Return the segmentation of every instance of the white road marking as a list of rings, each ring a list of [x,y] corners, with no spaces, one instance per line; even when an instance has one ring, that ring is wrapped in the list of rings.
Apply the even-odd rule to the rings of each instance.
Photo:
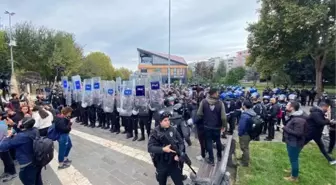
[[[60,181],[63,185],[92,185],[90,181],[84,176],[75,168],[72,165],[66,169],[58,170],[58,154],[55,150],[54,152],[54,156],[53,160],[49,163],[49,165],[57,176]]]
[[[137,159],[145,162],[149,164],[152,164],[152,160],[148,152],[147,152],[137,149],[112,141],[102,138],[86,133],[73,129],[72,128],[71,133],[72,134],[81,138],[92,142],[103,146],[123,154]],[[192,172],[188,167],[184,167],[183,172],[188,175]],[[197,167],[192,166],[192,167],[195,171],[199,171]]]

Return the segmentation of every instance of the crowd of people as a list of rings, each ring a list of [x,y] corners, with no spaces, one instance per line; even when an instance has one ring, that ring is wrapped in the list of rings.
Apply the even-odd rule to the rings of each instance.
[[[12,180],[17,177],[17,172],[15,167],[16,163],[20,166],[19,177],[21,181],[24,185],[42,185],[43,183],[41,173],[43,166],[36,162],[36,149],[37,145],[34,143],[37,138],[47,138],[48,134],[48,129],[54,124],[59,136],[58,140],[59,146],[59,154],[58,158],[59,164],[59,169],[63,169],[69,167],[72,161],[68,157],[71,147],[71,141],[69,135],[71,128],[70,116],[73,110],[69,107],[65,107],[62,109],[55,109],[48,103],[43,102],[43,95],[38,95],[36,102],[28,101],[28,98],[23,98],[14,92],[7,103],[4,103],[3,107],[0,111],[0,157],[4,166],[4,173],[0,175],[0,182],[7,182]]]
[[[190,138],[193,131],[200,142],[201,155],[196,158],[205,161],[211,165],[222,160],[223,145],[221,139],[233,134],[237,131],[240,147],[243,153],[241,161],[241,166],[249,166],[250,162],[249,145],[251,141],[259,141],[262,134],[268,134],[265,140],[272,141],[275,137],[275,132],[282,131],[283,140],[286,144],[291,166],[291,176],[285,180],[297,181],[299,170],[298,160],[300,152],[309,141],[314,140],[322,153],[331,165],[336,164],[335,160],[330,157],[335,144],[335,124],[334,117],[330,113],[331,102],[325,93],[318,101],[318,106],[312,107],[310,114],[305,113],[300,107],[308,102],[314,102],[316,93],[304,90],[299,92],[290,90],[272,89],[265,89],[260,96],[255,88],[246,89],[236,86],[212,88],[205,88],[198,85],[192,85],[187,87],[161,88],[164,101],[159,105],[153,108],[150,103],[144,111],[135,102],[131,114],[125,115],[117,102],[121,97],[115,94],[114,111],[105,112],[104,104],[93,104],[89,106],[83,101],[72,101],[71,106],[67,107],[65,95],[52,93],[47,97],[38,94],[36,102],[29,101],[26,95],[20,96],[14,93],[8,103],[4,104],[0,113],[0,156],[4,164],[5,170],[1,177],[2,182],[9,181],[16,177],[15,159],[20,166],[20,178],[23,184],[42,184],[41,172],[42,166],[34,165],[34,154],[32,137],[47,137],[58,142],[59,146],[58,158],[60,170],[70,167],[71,161],[68,157],[72,146],[70,135],[72,122],[70,118],[75,117],[77,123],[89,127],[107,129],[116,134],[122,133],[126,135],[126,138],[141,142],[148,138],[148,151],[151,155],[157,174],[157,179],[160,185],[166,184],[168,175],[172,178],[175,184],[182,184],[187,177],[182,173],[184,164],[189,164],[191,160],[187,157],[185,144],[192,145]],[[329,128],[330,144],[326,152],[322,139],[323,129],[327,124]],[[213,148],[218,151],[215,159]],[[154,119],[155,124],[151,125]],[[138,131],[140,127],[140,137]]]

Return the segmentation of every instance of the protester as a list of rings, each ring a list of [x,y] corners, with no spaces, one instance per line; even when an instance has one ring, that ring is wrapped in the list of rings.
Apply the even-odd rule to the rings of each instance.
[[[31,117],[32,115],[31,110],[30,112],[30,107],[27,105],[22,105],[21,108],[22,117]]]
[[[11,149],[16,149],[16,158],[20,166],[20,170],[19,177],[21,181],[24,185],[43,185],[41,174],[38,172],[38,168],[33,162],[34,157],[33,144],[33,140],[30,138],[35,138],[38,134],[38,130],[35,128],[33,128],[35,121],[34,119],[28,117],[24,117],[20,126],[21,132],[17,133],[13,138],[7,138],[3,140],[0,146],[0,151],[5,151]]]
[[[328,161],[330,165],[334,165],[336,164],[336,160],[332,159],[328,154],[325,149],[324,145],[322,141],[322,134],[324,127],[324,126],[329,125],[331,124],[330,120],[325,117],[325,113],[329,110],[329,105],[324,102],[321,102],[318,107],[314,107],[310,110],[310,114],[308,120],[307,119],[308,125],[308,133],[305,142],[305,144],[309,143],[313,139],[318,146],[321,152]],[[333,124],[335,124],[335,121],[333,121]]]
[[[7,182],[15,178],[16,176],[16,172],[15,165],[11,156],[9,150],[3,150],[5,151],[0,151],[0,158],[3,162],[4,168],[4,173],[0,175],[0,178],[2,182]],[[6,113],[4,112],[0,112],[0,146],[2,142],[8,135],[8,128],[5,117],[6,115]]]
[[[58,158],[59,164],[58,169],[64,169],[69,167],[72,161],[68,159],[68,156],[72,147],[72,144],[71,139],[69,134],[71,130],[71,126],[72,124],[70,120],[70,119],[72,112],[72,108],[68,107],[66,107],[62,109],[61,114],[57,115],[56,119],[55,120],[55,125],[56,129],[60,134],[60,138],[58,139],[59,147],[59,151]]]
[[[253,104],[248,100],[245,100],[243,103],[243,110],[244,110],[239,121],[238,130],[239,141],[240,147],[242,151],[242,160],[241,165],[246,167],[249,166],[250,155],[249,152],[249,146],[251,139],[249,133],[250,125],[253,125],[253,122],[252,117],[257,116],[257,115],[252,108],[253,108]]]
[[[171,150],[171,144],[168,144],[163,141],[163,137],[173,137],[172,141],[176,141],[177,148],[175,150],[184,151],[184,142],[179,134],[176,129],[170,126],[169,118],[172,114],[164,112],[160,116],[160,123],[151,133],[148,144],[148,152],[152,154],[153,162],[156,169],[156,178],[160,185],[166,185],[168,176],[170,176],[173,181],[175,185],[183,185],[183,176],[179,167],[179,158],[176,154],[177,151]]]
[[[51,125],[52,125],[53,117],[52,113],[46,110],[42,107],[38,106],[35,106],[32,111],[32,117],[35,119],[35,123],[34,127],[38,129],[40,134],[40,136],[47,136],[48,130]]]
[[[19,97],[17,93],[13,93],[11,96],[12,98],[8,101],[10,102],[9,107],[10,108],[13,110],[18,111],[20,111],[20,104]]]
[[[294,182],[298,181],[299,171],[299,156],[302,149],[304,145],[305,139],[305,135],[307,131],[307,125],[306,118],[304,115],[302,110],[300,110],[300,104],[297,102],[291,102],[286,105],[286,110],[289,114],[289,118],[287,121],[286,126],[281,126],[284,132],[284,139],[287,146],[287,150],[291,166],[291,176],[287,177],[285,177],[285,180]]]
[[[206,149],[209,154],[209,158],[206,159],[209,164],[214,165],[214,157],[212,145],[215,141],[217,150],[217,160],[221,162],[222,154],[222,146],[220,138],[221,130],[225,132],[227,126],[226,113],[224,105],[218,98],[218,90],[213,88],[209,92],[209,96],[205,99],[200,102],[199,108],[197,112],[197,116],[203,119],[205,137],[206,145]]]

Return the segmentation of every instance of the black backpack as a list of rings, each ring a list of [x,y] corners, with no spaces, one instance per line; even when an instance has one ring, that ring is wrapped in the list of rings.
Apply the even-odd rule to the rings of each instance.
[[[253,140],[257,138],[262,132],[263,125],[263,121],[260,117],[259,115],[255,116],[251,116],[251,124],[249,124],[249,126],[248,133],[251,138],[251,140]]]
[[[37,137],[33,138],[33,147],[34,157],[33,161],[36,166],[45,167],[54,157],[54,142],[50,139],[46,137],[41,137],[38,135]]]
[[[260,116],[261,119],[266,119],[267,115],[266,107],[261,104],[257,104],[255,105],[254,105],[253,109],[256,113],[259,117]]]

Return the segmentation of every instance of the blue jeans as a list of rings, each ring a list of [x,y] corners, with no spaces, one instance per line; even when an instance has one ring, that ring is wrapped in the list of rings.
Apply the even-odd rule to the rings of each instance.
[[[58,160],[59,162],[63,162],[65,157],[69,157],[68,156],[72,147],[72,144],[69,134],[61,134],[59,140],[58,138],[59,147]]]
[[[299,155],[302,149],[301,147],[294,147],[287,144],[287,150],[289,158],[291,165],[291,173],[292,177],[298,177],[299,173]]]

